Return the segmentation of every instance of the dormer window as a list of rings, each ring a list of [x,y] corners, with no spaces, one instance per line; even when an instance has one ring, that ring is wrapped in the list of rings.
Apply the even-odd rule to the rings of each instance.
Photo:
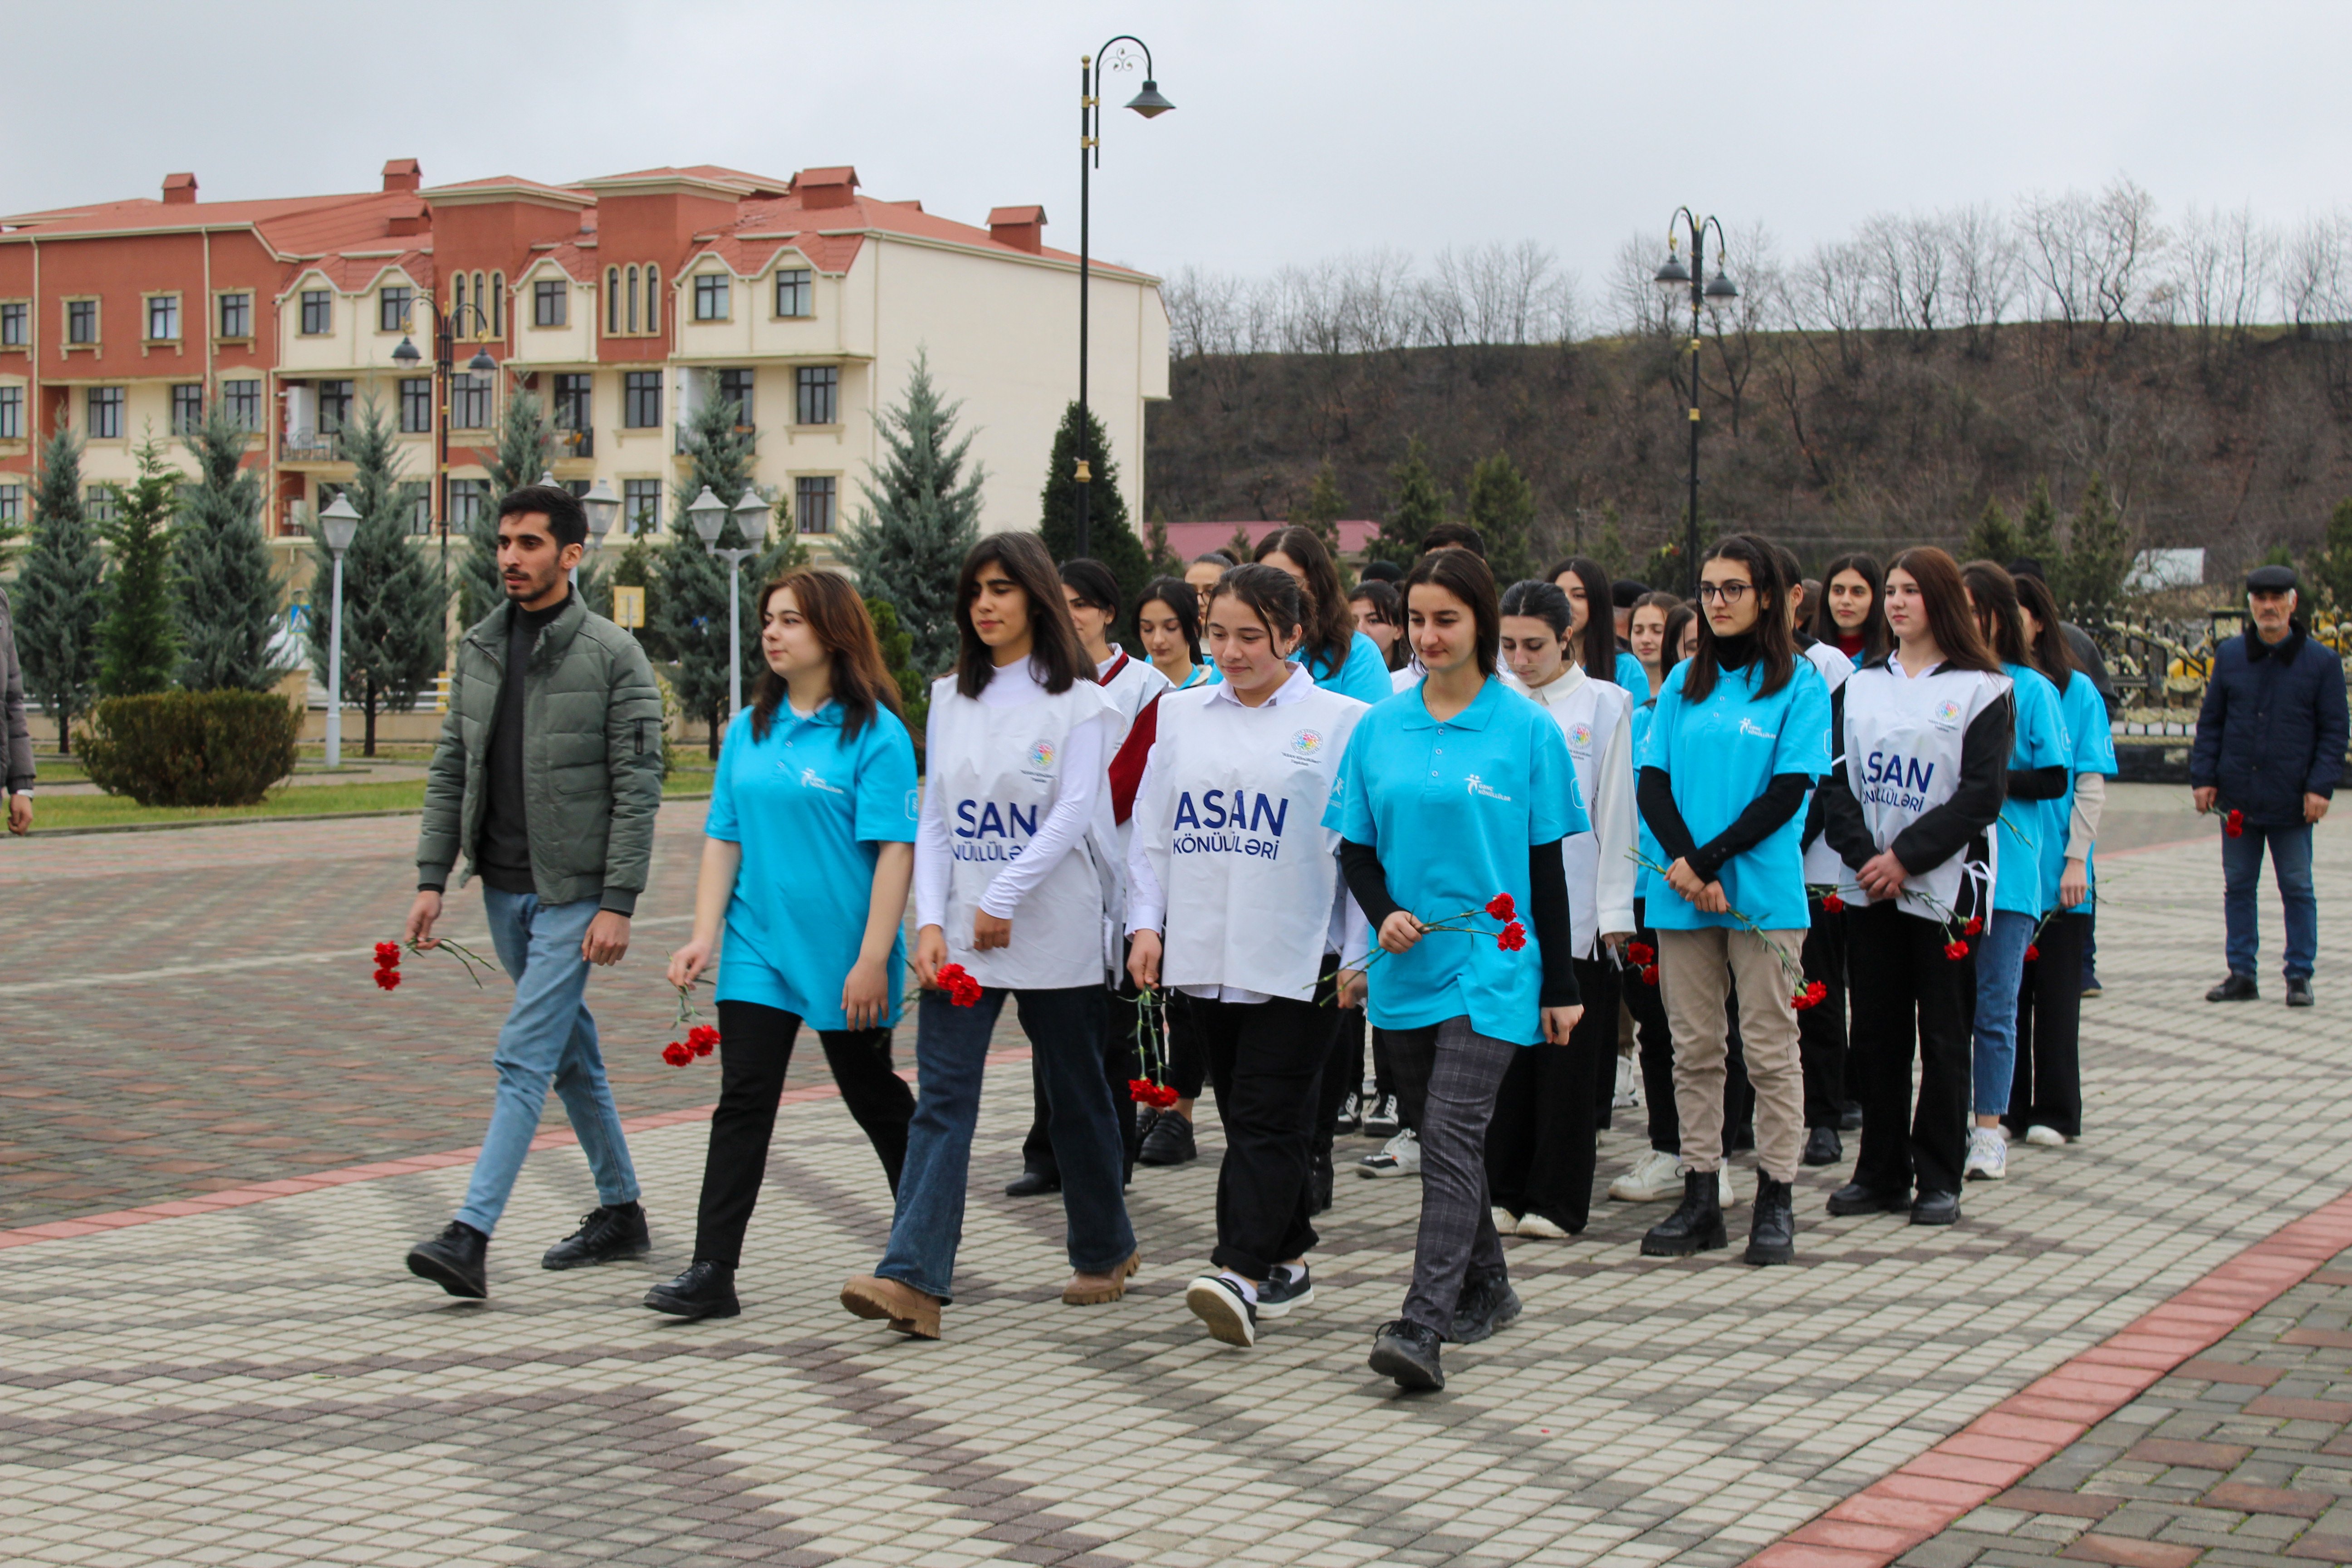
[[[693,302],[694,320],[698,321],[725,321],[730,318],[731,295],[730,279],[725,273],[702,273],[694,278]]]

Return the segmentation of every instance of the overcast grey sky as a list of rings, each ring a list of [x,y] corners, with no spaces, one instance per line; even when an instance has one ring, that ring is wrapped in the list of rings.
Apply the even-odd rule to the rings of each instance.
[[[1239,0],[821,5],[683,0],[325,5],[255,0],[229,8],[163,0],[16,1],[13,12],[0,212],[156,193],[164,172],[193,167],[207,200],[372,188],[386,157],[420,157],[429,184],[505,173],[558,181],[655,164],[713,162],[784,176],[803,165],[854,163],[868,192],[976,223],[993,204],[1044,203],[1051,244],[1077,244],[1076,58],[1118,30],[1144,37],[1175,114],[1111,117],[1095,194],[1097,254],[1165,273],[1187,263],[1251,272],[1381,245],[1426,256],[1443,245],[1534,238],[1555,247],[1593,294],[1618,244],[1687,200],[1737,226],[1762,219],[1790,254],[1843,236],[1866,215],[2093,186],[2128,172],[2174,216],[2188,204],[2252,206],[2274,221],[2352,205],[2352,5],[2343,0],[1696,0],[1686,4]],[[1112,102],[1132,96],[1139,76],[1113,79]]]

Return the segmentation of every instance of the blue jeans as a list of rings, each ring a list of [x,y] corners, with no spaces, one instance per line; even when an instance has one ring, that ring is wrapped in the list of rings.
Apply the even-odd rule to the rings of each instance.
[[[1994,910],[1976,946],[1976,992],[1973,1054],[1973,1110],[1977,1115],[2005,1115],[2010,1110],[2016,1054],[2018,1016],[2025,949],[2030,945],[2038,917],[2015,911]]]
[[[492,941],[501,963],[515,983],[515,995],[493,1059],[499,1079],[492,1117],[463,1205],[455,1217],[486,1235],[493,1232],[539,1126],[550,1084],[561,1099],[593,1175],[601,1205],[612,1206],[636,1201],[640,1192],[599,1051],[596,1027],[583,1000],[589,968],[580,947],[599,904],[593,899],[544,907],[534,895],[507,893],[485,886],[483,895]]]
[[[2313,973],[2317,939],[2317,909],[2314,887],[2312,826],[2306,823],[2285,826],[2264,826],[2247,822],[2240,837],[2222,837],[2228,968],[2232,975],[2255,976],[2260,935],[2255,897],[2266,842],[2269,847],[2274,878],[2284,906],[2285,938],[2284,972],[2286,979],[2309,979]]]
[[[1123,1198],[1123,1146],[1102,1065],[1109,994],[1101,985],[1012,992],[991,986],[974,1006],[955,1007],[940,991],[924,990],[919,1005],[916,1049],[918,1092],[888,1246],[875,1274],[949,1301],[964,1215],[969,1166],[989,1039],[1007,995],[1016,998],[1020,1025],[1040,1065],[1052,1146],[1061,1177],[1069,1262],[1076,1272],[1104,1274],[1124,1266],[1136,1248]]]

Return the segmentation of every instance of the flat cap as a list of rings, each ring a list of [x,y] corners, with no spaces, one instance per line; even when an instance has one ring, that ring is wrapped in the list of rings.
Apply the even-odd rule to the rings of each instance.
[[[2264,565],[2249,573],[2245,581],[2248,593],[2276,593],[2292,591],[2297,588],[2297,575],[2292,567],[2282,565]]]

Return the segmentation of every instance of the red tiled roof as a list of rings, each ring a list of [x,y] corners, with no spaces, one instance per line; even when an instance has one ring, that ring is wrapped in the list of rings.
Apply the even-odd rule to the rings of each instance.
[[[1187,563],[1200,554],[1225,549],[1238,529],[1247,530],[1253,547],[1276,530],[1288,525],[1281,520],[1247,521],[1193,521],[1168,523],[1166,529],[1171,551]],[[1336,523],[1343,552],[1352,555],[1363,551],[1381,525],[1373,521],[1342,521]]]

